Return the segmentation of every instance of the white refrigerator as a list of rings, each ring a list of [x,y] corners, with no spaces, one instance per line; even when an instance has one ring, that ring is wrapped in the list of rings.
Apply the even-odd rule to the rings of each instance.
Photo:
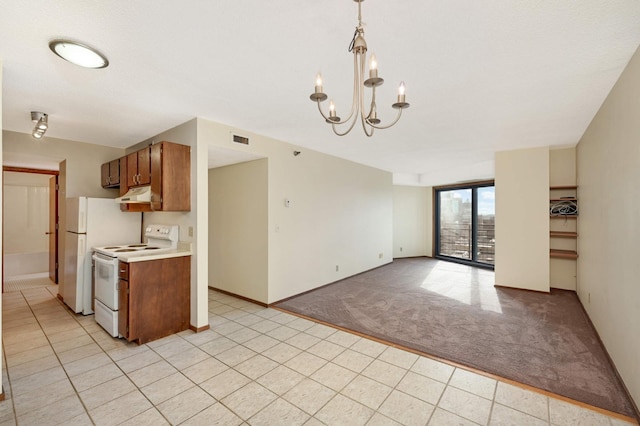
[[[63,294],[63,300],[74,312],[88,315],[93,313],[92,304],[93,296],[92,263],[92,248],[97,246],[118,245],[140,243],[141,239],[141,225],[142,217],[141,213],[121,212],[120,205],[113,199],[80,197],[66,198],[66,225]]]

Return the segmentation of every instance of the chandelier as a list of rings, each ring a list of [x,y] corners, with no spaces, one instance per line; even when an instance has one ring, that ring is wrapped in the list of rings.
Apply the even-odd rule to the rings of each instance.
[[[377,118],[376,95],[376,88],[382,85],[384,81],[378,74],[376,57],[372,54],[370,58],[369,69],[369,78],[365,79],[365,68],[367,45],[364,36],[361,14],[361,5],[364,0],[352,0],[358,3],[358,24],[356,28],[348,50],[354,54],[353,97],[351,111],[348,117],[343,120],[337,115],[333,99],[329,103],[329,112],[328,117],[323,111],[321,105],[328,97],[323,91],[321,74],[317,75],[314,93],[310,95],[310,99],[317,103],[319,112],[327,123],[331,124],[335,135],[342,136],[347,134],[354,128],[359,116],[365,135],[371,137],[376,129],[388,129],[398,122],[402,114],[402,110],[411,106],[405,100],[405,84],[401,82],[398,91],[397,101],[391,106],[398,111],[397,117],[390,125],[380,126],[381,120]],[[365,106],[364,97],[365,87],[371,88],[371,101],[369,109],[365,114]],[[342,132],[336,127],[345,123],[348,127]]]

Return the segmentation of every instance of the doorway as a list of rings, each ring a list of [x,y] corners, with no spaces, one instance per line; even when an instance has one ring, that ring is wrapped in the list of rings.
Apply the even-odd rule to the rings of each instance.
[[[18,286],[25,282],[41,281],[46,284],[58,283],[58,180],[59,172],[55,170],[46,170],[4,166],[3,195],[3,213],[3,293],[8,287]]]
[[[495,258],[495,189],[493,181],[474,184],[435,188],[435,256],[440,259],[489,268],[493,269]]]

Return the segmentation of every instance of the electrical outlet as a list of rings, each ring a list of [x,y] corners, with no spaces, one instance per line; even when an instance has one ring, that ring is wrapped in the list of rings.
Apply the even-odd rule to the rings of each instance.
[[[404,251],[403,250],[403,247],[400,247],[400,252]]]
[[[383,253],[379,253],[379,259],[382,259],[383,257]]]
[[[590,293],[588,293],[588,302],[590,305],[591,300]]]
[[[193,237],[193,226],[189,226],[188,231],[188,235],[191,237]]]
[[[336,265],[336,272],[340,271],[339,270],[339,265]]]

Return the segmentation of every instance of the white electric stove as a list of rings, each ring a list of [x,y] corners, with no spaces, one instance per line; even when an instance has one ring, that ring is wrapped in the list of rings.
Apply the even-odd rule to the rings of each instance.
[[[94,253],[92,257],[94,263],[95,307],[95,321],[114,337],[120,337],[118,331],[118,321],[119,299],[118,289],[119,273],[119,260],[126,261],[132,257],[136,258],[168,252],[177,248],[179,237],[179,227],[175,225],[148,225],[145,230],[146,243],[135,244],[112,245],[93,248]]]
[[[176,249],[179,237],[179,229],[178,225],[148,225],[145,230],[146,243],[134,244],[112,245],[92,248],[94,252],[108,257],[115,258],[120,256],[127,257],[157,254],[171,250]]]

